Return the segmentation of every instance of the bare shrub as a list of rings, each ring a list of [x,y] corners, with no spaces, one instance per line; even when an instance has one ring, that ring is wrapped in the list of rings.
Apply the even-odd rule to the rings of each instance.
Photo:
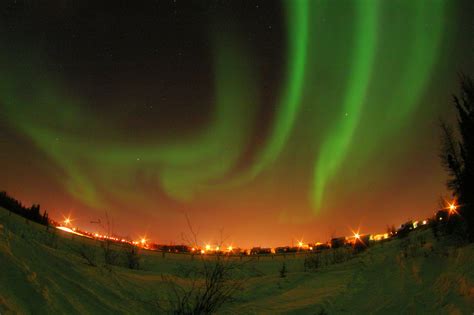
[[[343,247],[341,248],[337,248],[332,250],[332,264],[335,264],[342,263],[349,260],[351,257],[352,259],[352,248]]]
[[[91,223],[98,224],[105,232],[106,236],[104,240],[102,240],[100,245],[102,249],[104,261],[106,267],[112,265],[118,265],[119,257],[119,252],[113,249],[113,243],[110,239],[113,233],[113,222],[112,224],[109,217],[107,211],[105,211],[105,226],[102,222],[100,218],[96,221],[91,221]]]
[[[46,231],[44,239],[44,244],[48,246],[49,247],[56,249],[58,248],[58,236],[56,230],[57,229],[51,229],[53,230]]]
[[[304,270],[307,271],[311,270],[312,271],[319,269],[322,265],[322,260],[321,253],[316,253],[305,257],[304,264]]]
[[[102,248],[105,265],[118,265],[119,253],[116,251],[112,249],[113,242],[107,239],[108,240],[104,240],[101,244],[101,248]]]
[[[180,285],[169,277],[163,276],[163,280],[168,284],[170,293],[168,299],[164,301],[158,301],[158,306],[160,310],[168,313],[179,314],[209,314],[214,313],[222,307],[226,303],[232,301],[235,294],[242,286],[242,282],[233,277],[233,273],[240,268],[241,263],[232,262],[230,258],[224,258],[208,260],[203,259],[201,268],[195,268],[190,271],[190,277],[191,283],[188,285]]]
[[[399,244],[403,257],[407,258],[409,254],[409,249],[411,242],[409,238],[404,238],[406,239],[401,240],[400,245]]]
[[[85,244],[81,244],[78,246],[72,247],[72,250],[85,260],[87,264],[91,266],[96,267],[97,265],[96,260],[97,262],[97,253],[94,247],[90,246],[88,246]]]
[[[424,236],[419,236],[416,238],[407,238],[403,239],[400,243],[400,246],[402,257],[406,258],[411,257],[416,257],[421,255],[425,253],[425,251],[423,247],[426,242]]]
[[[280,278],[285,278],[287,273],[287,270],[285,262],[284,261],[280,270],[279,269]]]
[[[179,314],[211,314],[221,309],[223,305],[233,300],[236,293],[241,289],[243,281],[238,276],[244,265],[253,260],[244,261],[237,261],[230,256],[217,254],[209,256],[201,256],[199,261],[200,265],[196,266],[195,264],[178,266],[178,271],[181,276],[180,280],[168,276],[162,275],[162,279],[168,287],[168,297],[164,299],[156,299],[155,304],[160,312]],[[188,246],[199,247],[198,234],[198,230],[194,229],[186,212],[185,217],[188,227],[188,234],[182,233],[182,238]],[[222,247],[224,241],[223,232],[221,229],[219,247]],[[186,284],[180,284],[182,280]]]
[[[352,259],[357,252],[351,247],[340,247],[311,254],[305,257],[303,266],[305,271],[314,271],[325,266],[327,266],[342,263]]]
[[[139,269],[140,267],[140,259],[139,248],[133,244],[129,244],[125,246],[125,250],[124,250],[126,262],[127,267],[131,269]]]

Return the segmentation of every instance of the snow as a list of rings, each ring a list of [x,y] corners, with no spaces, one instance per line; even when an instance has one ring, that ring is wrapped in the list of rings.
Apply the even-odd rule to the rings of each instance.
[[[376,314],[424,313],[435,314],[472,314],[474,310],[474,245],[457,246],[450,238],[435,240],[430,229],[412,232],[407,239],[389,241],[372,246],[354,258],[343,263],[323,267],[315,271],[305,271],[303,263],[305,255],[262,257],[258,259],[242,258],[246,262],[235,275],[235,279],[242,280],[243,287],[235,296],[234,301],[225,305],[220,312],[243,314],[271,314],[276,313],[299,314],[317,314],[323,310],[327,313]],[[0,209],[0,313],[33,313],[37,314],[68,313],[118,314],[125,313],[159,313],[155,302],[168,296],[169,287],[163,280],[163,275],[185,286],[190,281],[183,273],[183,268],[195,268],[202,264],[201,258],[187,255],[167,253],[164,258],[160,252],[141,251],[140,270],[131,270],[120,266],[104,267],[98,242],[56,230],[56,238],[51,229],[41,226]],[[90,266],[77,252],[79,245],[96,251],[98,268]],[[285,278],[281,278],[279,271],[284,262],[288,271]]]

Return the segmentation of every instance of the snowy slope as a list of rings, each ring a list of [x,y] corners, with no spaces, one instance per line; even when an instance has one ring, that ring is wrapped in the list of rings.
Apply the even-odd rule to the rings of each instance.
[[[373,246],[347,262],[323,267],[315,271],[304,271],[304,256],[268,257],[248,261],[236,275],[236,279],[242,280],[243,288],[235,297],[234,301],[224,306],[221,313],[252,314],[272,314],[276,313],[303,314],[317,314],[323,311],[328,314],[365,314],[369,313],[382,314],[472,314],[474,310],[474,245],[457,247],[448,239],[435,241],[430,230],[413,232],[408,239],[391,241]],[[189,255],[168,254],[164,257],[158,252],[142,251],[141,270],[132,270],[118,266],[104,268],[99,244],[95,241],[56,231],[57,236],[50,230],[0,209],[0,314],[21,313],[49,314],[56,313],[80,314],[160,313],[155,301],[168,296],[170,287],[163,281],[162,274],[185,286],[189,281],[183,273],[183,268],[196,267],[202,263],[198,257],[191,259]],[[97,267],[92,267],[79,255],[77,249],[82,246],[96,252]],[[284,261],[288,270],[287,277],[281,278],[279,272]]]

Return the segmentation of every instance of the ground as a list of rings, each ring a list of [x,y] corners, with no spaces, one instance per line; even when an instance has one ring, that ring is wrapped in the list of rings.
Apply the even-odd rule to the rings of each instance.
[[[242,286],[231,302],[226,303],[218,312],[226,314],[345,314],[474,314],[474,245],[461,245],[446,237],[436,240],[429,229],[412,232],[407,239],[398,239],[373,245],[363,252],[344,262],[309,270],[303,265],[307,254],[253,258],[233,259],[237,263],[243,262],[232,281],[239,281]],[[201,257],[179,254],[165,254],[149,251],[141,251],[140,270],[126,269],[124,258],[119,257],[115,266],[104,266],[99,242],[44,227],[0,209],[0,314],[27,313],[41,314],[68,313],[114,314],[127,313],[163,313],[162,303],[170,296],[170,283],[178,283],[186,288],[190,281],[184,270],[188,268],[197,268],[203,264]],[[79,249],[95,253],[94,261],[97,266],[91,266],[79,253]],[[286,277],[282,278],[279,273],[284,262],[287,270]],[[333,254],[328,251],[327,259]]]

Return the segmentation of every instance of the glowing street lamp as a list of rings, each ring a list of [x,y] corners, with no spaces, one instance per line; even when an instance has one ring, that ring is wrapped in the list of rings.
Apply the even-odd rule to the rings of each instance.
[[[358,240],[360,239],[360,235],[357,231],[355,234],[354,232],[354,238]]]
[[[66,226],[70,225],[72,221],[70,217],[68,216],[69,217],[64,217],[64,221],[63,222],[65,226]]]
[[[207,251],[210,251],[211,249],[211,247],[208,243],[205,247],[206,252]]]
[[[450,202],[448,209],[450,214],[456,214],[457,212],[457,207],[454,201],[451,204]]]

